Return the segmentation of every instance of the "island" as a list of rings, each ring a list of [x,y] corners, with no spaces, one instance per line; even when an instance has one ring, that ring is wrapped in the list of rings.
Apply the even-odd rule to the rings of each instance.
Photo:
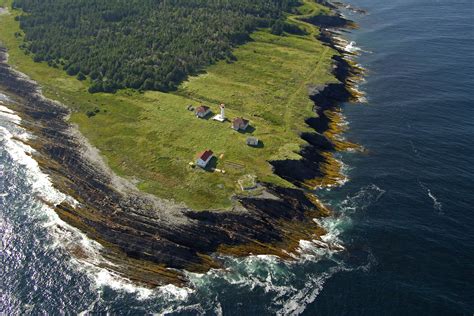
[[[344,131],[339,105],[358,96],[353,84],[363,71],[343,56],[343,51],[329,27],[354,27],[337,13],[335,6],[325,1],[249,1],[225,2],[177,1],[140,4],[130,1],[119,1],[113,7],[105,2],[60,0],[53,5],[29,0],[2,0],[0,20],[2,50],[0,88],[17,101],[13,107],[23,119],[23,125],[37,137],[26,142],[36,150],[35,158],[57,188],[74,198],[77,205],[65,202],[52,206],[66,223],[78,228],[103,247],[98,265],[145,284],[185,283],[185,276],[180,270],[203,272],[220,266],[215,253],[236,255],[271,254],[290,259],[300,240],[319,238],[325,231],[311,219],[330,214],[313,193],[317,187],[334,185],[343,179],[334,151],[358,148],[338,136]],[[79,246],[70,251],[84,260],[94,255]]]

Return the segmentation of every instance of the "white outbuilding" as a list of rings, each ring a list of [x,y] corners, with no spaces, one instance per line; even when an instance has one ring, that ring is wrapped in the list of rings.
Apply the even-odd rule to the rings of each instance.
[[[248,137],[246,141],[246,144],[250,146],[258,146],[259,142],[258,138],[254,137]]]
[[[206,167],[210,161],[213,157],[213,153],[212,150],[209,149],[202,152],[197,155],[196,165],[202,168],[206,168]]]
[[[195,113],[196,117],[201,118],[203,118],[207,116],[210,112],[211,111],[209,107],[202,105],[198,107],[197,107],[195,111]]]

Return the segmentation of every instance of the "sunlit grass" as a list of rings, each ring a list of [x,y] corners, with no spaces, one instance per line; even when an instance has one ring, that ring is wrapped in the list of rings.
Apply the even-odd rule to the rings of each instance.
[[[252,41],[235,49],[236,62],[230,64],[223,61],[209,67],[205,74],[190,78],[174,93],[120,91],[115,94],[91,94],[87,92],[88,82],[82,82],[65,74],[62,70],[49,67],[43,63],[36,63],[19,48],[22,39],[13,35],[20,30],[14,16],[20,13],[12,9],[9,15],[0,16],[0,40],[9,50],[9,63],[41,84],[45,96],[60,101],[72,109],[71,122],[77,124],[80,130],[100,151],[112,169],[120,175],[135,180],[140,189],[164,198],[174,199],[196,209],[225,208],[231,206],[231,196],[240,191],[237,181],[245,175],[256,175],[259,181],[265,181],[287,186],[292,185],[273,174],[268,160],[291,158],[299,159],[298,151],[304,143],[298,134],[309,129],[303,119],[313,115],[312,102],[308,97],[308,85],[332,82],[336,80],[331,73],[331,57],[336,53],[313,38],[316,30],[308,24],[289,18],[307,28],[313,28],[312,34],[305,36],[276,36],[263,29],[252,34]],[[263,147],[255,148],[246,145],[245,140],[251,134],[239,133],[232,130],[229,122],[223,123],[210,120],[197,119],[186,107],[201,103],[211,106],[214,112],[218,112],[218,104],[225,103],[227,118],[242,116],[249,119],[254,130],[252,134],[261,140]],[[217,154],[217,168],[226,170],[225,175],[191,168],[188,163],[194,160],[195,153],[208,147]],[[321,8],[309,0],[300,8],[305,15]],[[99,112],[90,118],[85,114],[98,108]]]

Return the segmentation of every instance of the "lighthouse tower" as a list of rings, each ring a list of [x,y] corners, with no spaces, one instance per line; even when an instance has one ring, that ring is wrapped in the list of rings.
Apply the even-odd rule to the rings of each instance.
[[[225,106],[224,104],[220,104],[219,109],[220,107],[220,114],[215,115],[212,119],[220,122],[224,122],[226,120],[225,115]]]
[[[224,104],[220,104],[220,117],[223,122],[225,119],[225,106]]]

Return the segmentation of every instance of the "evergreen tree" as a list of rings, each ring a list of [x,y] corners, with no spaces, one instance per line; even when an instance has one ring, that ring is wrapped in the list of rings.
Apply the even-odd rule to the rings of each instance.
[[[25,41],[21,46],[27,53],[31,53],[36,62],[47,61],[49,66],[56,67],[61,66],[70,75],[84,81],[87,75],[92,81],[89,92],[113,92],[120,88],[167,91],[175,89],[188,75],[197,73],[205,67],[219,60],[236,61],[231,49],[251,39],[248,35],[258,27],[271,27],[272,33],[281,35],[284,31],[298,33],[297,26],[286,25],[282,20],[285,12],[289,11],[298,4],[297,0],[100,0],[15,0],[13,6],[21,9],[26,13],[19,18],[20,26],[26,35],[17,34]]]

